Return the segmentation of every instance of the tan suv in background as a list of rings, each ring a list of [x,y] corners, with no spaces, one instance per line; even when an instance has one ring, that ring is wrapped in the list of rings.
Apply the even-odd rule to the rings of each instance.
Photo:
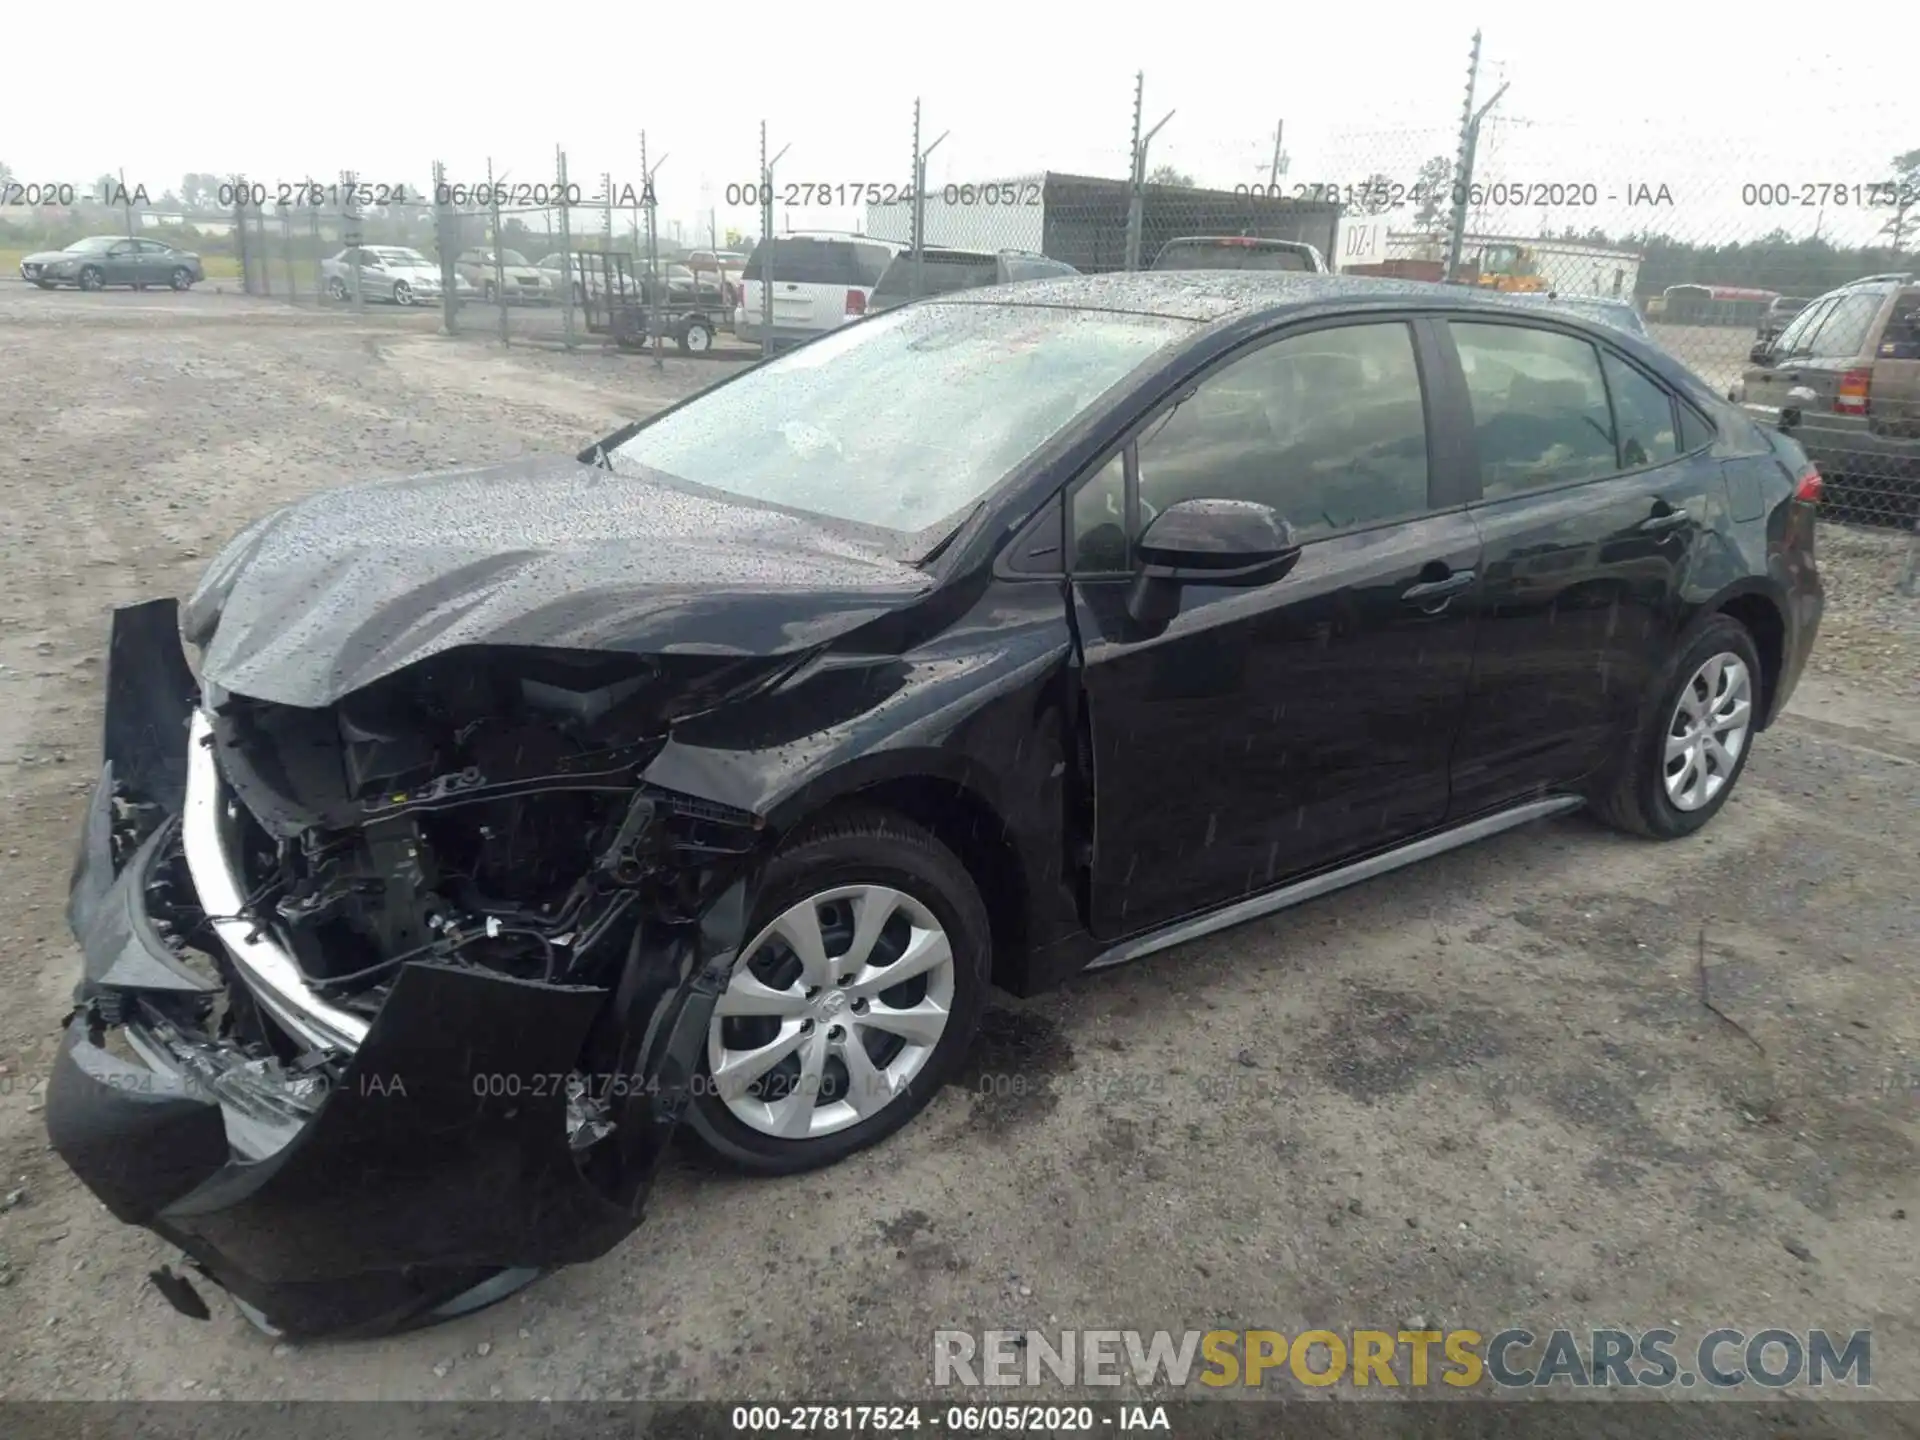
[[[1774,340],[1755,343],[1744,375],[1729,394],[1758,422],[1780,428],[1797,440],[1824,475],[1827,507],[1847,518],[1908,526],[1920,511],[1920,287],[1911,273],[1868,276],[1813,300]]]

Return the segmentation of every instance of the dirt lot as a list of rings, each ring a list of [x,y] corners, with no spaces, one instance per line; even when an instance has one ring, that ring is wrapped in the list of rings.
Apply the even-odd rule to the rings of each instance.
[[[1194,1328],[1671,1326],[1692,1339],[1714,1326],[1871,1329],[1879,1393],[1920,1398],[1920,925],[1912,874],[1920,841],[1920,603],[1896,598],[1897,538],[1825,532],[1830,629],[1791,716],[1763,738],[1736,801],[1703,838],[1664,847],[1614,837],[1578,817],[1505,836],[1383,881],[992,1013],[974,1071],[897,1139],[828,1173],[752,1184],[679,1163],[661,1183],[649,1225],[603,1262],[550,1277],[499,1308],[435,1330],[378,1343],[274,1345],[220,1303],[209,1325],[178,1318],[142,1278],[169,1255],[148,1234],[118,1226],[46,1150],[40,1087],[78,964],[62,915],[73,838],[97,764],[101,658],[110,606],[187,588],[225,535],[278,502],[342,480],[564,448],[710,380],[714,364],[515,352],[433,335],[430,317],[312,317],[226,296],[44,295],[21,287],[0,303],[0,1150],[0,1397],[865,1397],[932,1394],[930,1334],[937,1326]]]

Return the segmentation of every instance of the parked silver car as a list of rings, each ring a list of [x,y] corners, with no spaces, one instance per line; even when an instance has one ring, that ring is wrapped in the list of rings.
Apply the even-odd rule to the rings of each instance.
[[[548,303],[558,299],[560,288],[516,250],[502,250],[497,252],[486,248],[463,250],[456,263],[458,273],[480,292],[482,298],[491,304],[498,298],[514,301]]]
[[[443,298],[443,282],[440,264],[412,248],[393,246],[348,247],[321,262],[324,287],[330,299],[345,301],[353,295],[353,271],[358,258],[360,293],[363,299],[405,306],[421,303],[436,303]],[[463,297],[473,293],[472,287],[456,276],[456,294]]]

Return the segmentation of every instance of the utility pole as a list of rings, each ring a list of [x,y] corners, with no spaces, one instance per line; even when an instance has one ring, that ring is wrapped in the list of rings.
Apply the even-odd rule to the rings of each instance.
[[[1460,272],[1474,167],[1482,121],[1498,102],[1508,87],[1504,82],[1491,98],[1476,110],[1475,103],[1482,42],[1481,32],[1476,30],[1473,36],[1459,154],[1454,187],[1449,248],[1445,278],[1449,282],[1457,282]]]
[[[1171,111],[1148,132],[1141,134],[1144,93],[1144,71],[1136,72],[1136,90],[1133,114],[1132,166],[1125,254],[1125,269],[1130,272],[1139,270],[1144,214],[1144,194],[1147,149],[1153,137],[1172,117],[1175,112]]]
[[[950,132],[945,132],[923,150],[920,146],[920,101],[916,98],[914,116],[914,161],[913,182],[914,190],[911,219],[913,252],[913,264],[911,272],[911,298],[918,298],[924,289],[925,210],[927,159]]]
[[[1281,177],[1288,169],[1282,146],[1284,119],[1277,123],[1269,181],[1269,195],[1276,191]]]
[[[773,167],[791,146],[785,146],[770,159],[767,154],[767,128],[764,119],[761,123],[760,157],[761,165],[760,183],[762,218],[761,274],[762,300],[762,358],[773,353],[772,304],[775,254],[773,224]]]
[[[575,282],[575,267],[571,235],[567,159],[563,148],[556,146],[556,181],[559,194],[560,248],[562,259],[562,294],[559,300],[563,306],[563,342],[565,350],[572,351],[576,344],[573,291]]]

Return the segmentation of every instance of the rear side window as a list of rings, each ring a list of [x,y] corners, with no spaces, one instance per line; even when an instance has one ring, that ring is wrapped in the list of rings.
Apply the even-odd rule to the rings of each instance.
[[[1016,281],[1076,274],[1073,267],[1064,263],[1043,258],[1019,256],[1007,256],[1004,261],[1008,281]]]
[[[742,277],[748,281],[762,281],[770,254],[774,283],[817,284],[868,288],[878,283],[889,254],[883,247],[857,246],[847,241],[794,237],[780,237],[756,246]],[[880,257],[876,267],[872,257]]]
[[[1687,401],[1681,399],[1675,406],[1679,417],[1679,445],[1681,454],[1691,454],[1711,444],[1716,434],[1713,424],[1706,416]]]
[[[1878,359],[1915,361],[1920,359],[1920,290],[1909,290],[1902,293],[1882,335],[1877,353]]]
[[[1612,401],[1619,444],[1621,466],[1625,469],[1636,469],[1673,460],[1679,452],[1675,426],[1673,401],[1667,391],[1615,356],[1604,353],[1602,363]]]
[[[1885,298],[1885,291],[1872,290],[1851,293],[1841,298],[1813,336],[1809,353],[1812,358],[1848,359],[1858,356],[1866,350],[1871,328]]]
[[[919,294],[923,296],[939,295],[994,284],[998,275],[994,259],[990,256],[937,255],[930,253],[922,258],[922,275]],[[888,265],[875,288],[876,298],[905,299],[912,295],[914,262],[910,253],[903,252]]]
[[[1305,254],[1297,250],[1281,247],[1195,243],[1183,244],[1168,245],[1153,265],[1155,270],[1182,270],[1195,269],[1280,272],[1312,272],[1311,262]]]
[[[852,242],[848,248],[851,263],[856,277],[848,283],[870,288],[876,286],[894,257],[894,252],[887,247],[868,243]]]
[[[1450,327],[1467,380],[1478,445],[1483,497],[1492,499],[1594,478],[1617,470],[1615,434],[1598,356],[1590,343],[1562,333],[1515,325],[1453,322]]]

